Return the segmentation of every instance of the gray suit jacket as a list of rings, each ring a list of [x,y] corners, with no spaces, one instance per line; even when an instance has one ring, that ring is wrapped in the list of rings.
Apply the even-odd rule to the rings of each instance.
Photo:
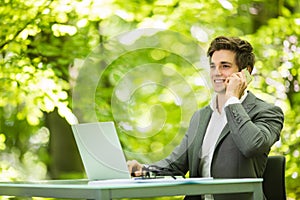
[[[278,107],[267,103],[259,99],[250,92],[242,104],[236,104],[228,105],[225,110],[228,123],[224,127],[218,140],[215,149],[212,162],[211,171],[212,177],[217,178],[245,178],[262,177],[266,165],[267,157],[271,147],[280,137],[280,133],[283,127],[284,116],[282,110]],[[207,106],[194,113],[191,119],[189,127],[182,141],[167,158],[153,164],[164,167],[174,170],[179,170],[185,174],[189,171],[190,177],[202,177],[200,166],[201,147],[212,112],[211,106]],[[247,196],[233,195],[214,195],[215,199],[247,199]]]

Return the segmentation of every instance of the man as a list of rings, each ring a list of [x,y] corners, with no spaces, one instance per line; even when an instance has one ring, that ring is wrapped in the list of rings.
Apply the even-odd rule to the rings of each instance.
[[[247,69],[251,73],[253,69],[255,57],[252,51],[252,46],[246,41],[238,38],[221,36],[216,38],[212,41],[207,53],[209,57],[210,67],[210,78],[215,94],[209,105],[195,112],[190,122],[190,125],[182,141],[168,157],[154,164],[158,166],[167,168],[173,170],[178,170],[185,174],[189,172],[190,177],[238,178],[243,178],[262,177],[266,165],[267,157],[271,147],[280,137],[280,133],[283,126],[284,117],[282,111],[279,107],[269,104],[259,99],[252,93],[246,90],[247,86],[246,75],[243,69]],[[250,199],[248,194],[228,194],[224,195],[186,196],[186,199],[213,199],[217,200],[221,199],[235,200],[233,199],[245,200]],[[127,162],[129,170],[138,176],[142,173],[143,165],[134,160]]]

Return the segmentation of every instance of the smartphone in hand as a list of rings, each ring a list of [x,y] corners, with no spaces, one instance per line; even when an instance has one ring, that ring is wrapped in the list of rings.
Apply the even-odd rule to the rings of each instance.
[[[246,68],[242,70],[244,73],[246,77],[247,84],[248,84],[252,81],[252,77],[247,69]]]

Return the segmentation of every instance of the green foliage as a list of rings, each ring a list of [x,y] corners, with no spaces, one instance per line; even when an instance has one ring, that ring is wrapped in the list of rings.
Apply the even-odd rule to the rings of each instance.
[[[283,108],[285,115],[285,122],[281,137],[281,141],[276,145],[274,147],[272,152],[275,154],[282,154],[286,156],[287,160],[286,180],[289,196],[295,198],[299,196],[300,192],[298,184],[300,171],[298,166],[299,160],[299,146],[300,142],[299,131],[300,116],[296,114],[300,108],[300,99],[299,92],[300,88],[299,84],[300,78],[299,74],[300,70],[299,60],[300,52],[299,44],[300,38],[300,23],[298,20],[300,15],[297,14],[288,18],[279,17],[275,19],[271,19],[266,26],[262,27],[251,39],[254,44],[259,61],[257,65],[257,72],[255,76],[258,80],[255,86],[265,93],[270,95],[268,100],[271,100]],[[266,74],[270,74],[270,76],[266,76]],[[280,27],[276,25],[281,24]]]
[[[124,147],[129,157],[134,157],[142,161],[152,161],[162,158],[171,151],[174,145],[180,141],[194,108],[203,106],[209,100],[209,92],[205,85],[195,82],[200,73],[205,76],[205,67],[201,66],[200,72],[186,60],[181,55],[191,52],[189,44],[171,37],[163,41],[168,46],[161,49],[154,47],[119,53],[125,50],[102,45],[107,44],[120,34],[138,28],[158,28],[171,30],[191,38],[206,50],[209,40],[217,35],[237,35],[250,40],[254,47],[257,58],[254,74],[255,79],[251,86],[261,97],[282,107],[285,114],[285,122],[281,139],[272,150],[272,154],[286,154],[287,162],[286,176],[288,195],[292,200],[300,197],[299,167],[300,119],[296,112],[300,109],[299,80],[300,5],[298,0],[273,1],[269,0],[252,1],[248,0],[218,1],[211,0],[205,1],[184,0],[102,1],[87,0],[83,1],[35,0],[30,1],[12,0],[2,0],[0,6],[0,93],[0,167],[2,180],[22,180],[47,178],[52,155],[48,155],[50,133],[45,124],[45,115],[55,109],[70,123],[75,122],[73,113],[91,99],[83,99],[82,105],[71,106],[76,97],[72,96],[75,84],[91,83],[96,84],[96,88],[80,88],[80,94],[87,94],[92,89],[96,91],[94,108],[76,117],[90,120],[94,111],[100,121],[113,120],[118,124],[118,130]],[[97,58],[102,70],[101,79],[81,80],[82,63],[88,64],[87,56],[100,46],[100,50]],[[183,112],[182,107],[175,99],[174,91],[166,89],[173,85],[182,88],[186,83],[189,87],[186,92],[175,91],[190,103],[196,98],[196,104],[190,104]],[[163,84],[159,86],[145,82],[146,78]],[[126,81],[129,77],[136,81],[130,86]],[[136,42],[142,42],[144,38],[139,37]],[[174,51],[166,51],[174,45]],[[137,143],[136,136],[141,137]],[[138,66],[141,71],[135,72]],[[140,84],[144,87],[135,88]],[[155,44],[155,40],[148,43]],[[125,96],[132,95],[130,99]]]
[[[72,64],[75,57],[84,56],[88,53],[90,47],[80,38],[86,38],[86,33],[83,31],[72,37],[77,31],[73,24],[64,24],[70,21],[74,23],[74,17],[72,12],[75,8],[65,10],[67,5],[52,1],[32,1],[28,2],[7,0],[1,4],[0,13],[2,30],[0,36],[1,40],[0,61],[0,89],[1,93],[0,108],[0,132],[3,136],[2,145],[0,167],[3,179],[38,179],[45,178],[47,174],[47,167],[46,165],[49,161],[47,144],[49,140],[49,133],[39,137],[41,130],[49,130],[44,127],[44,113],[51,112],[57,107],[60,115],[70,121],[73,115],[68,105],[70,100],[69,93],[70,88],[69,79],[69,73],[68,69]],[[31,172],[33,165],[41,167],[37,171],[36,176],[32,176]],[[90,41],[97,40],[97,36]],[[36,138],[33,145],[32,138]],[[24,173],[26,168],[28,168],[26,173]]]

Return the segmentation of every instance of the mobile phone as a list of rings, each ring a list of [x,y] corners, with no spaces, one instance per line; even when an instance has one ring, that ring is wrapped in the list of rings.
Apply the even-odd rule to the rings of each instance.
[[[252,81],[252,77],[247,69],[246,68],[242,70],[242,72],[243,70],[246,77],[247,84],[248,84]]]

